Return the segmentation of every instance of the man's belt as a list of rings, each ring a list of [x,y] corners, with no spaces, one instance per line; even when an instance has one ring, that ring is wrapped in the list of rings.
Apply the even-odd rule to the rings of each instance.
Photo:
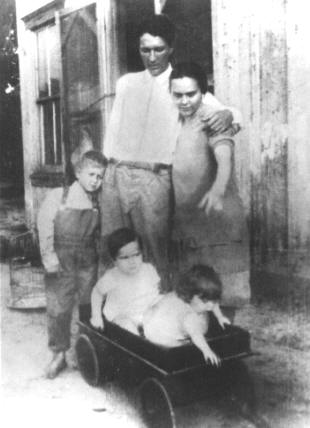
[[[171,165],[166,164],[162,163],[153,163],[136,161],[126,161],[118,160],[114,158],[109,158],[109,162],[117,167],[121,166],[125,166],[129,168],[136,169],[141,169],[151,171],[155,173],[159,173],[162,170],[171,170]]]

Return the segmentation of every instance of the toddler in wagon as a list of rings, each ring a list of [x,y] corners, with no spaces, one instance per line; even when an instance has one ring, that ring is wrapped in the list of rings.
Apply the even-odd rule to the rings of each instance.
[[[143,323],[144,334],[147,339],[157,344],[169,347],[180,346],[191,340],[193,344],[201,350],[206,361],[210,361],[214,365],[218,366],[220,363],[220,359],[210,348],[205,338],[209,324],[209,317],[208,312],[213,312],[219,323],[222,328],[231,323],[223,314],[219,306],[219,302],[221,294],[222,284],[218,274],[211,267],[204,265],[194,265],[187,273],[182,276],[175,290],[165,295],[152,307],[145,312]]]
[[[104,320],[102,313],[107,320],[115,323],[135,334],[139,334],[139,328],[141,325],[144,312],[150,307],[157,302],[160,297],[160,279],[156,270],[152,265],[143,261],[142,252],[142,241],[139,235],[134,231],[128,228],[121,228],[112,232],[108,238],[108,248],[110,255],[114,262],[114,267],[106,271],[103,276],[97,283],[93,289],[91,297],[91,316],[90,323],[96,328],[104,329]]]

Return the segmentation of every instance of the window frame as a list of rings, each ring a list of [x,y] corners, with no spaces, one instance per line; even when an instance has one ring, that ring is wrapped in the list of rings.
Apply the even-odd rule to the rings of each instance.
[[[54,173],[58,183],[61,173],[65,173],[66,161],[66,156],[63,138],[63,94],[62,73],[60,70],[59,81],[59,93],[40,97],[39,92],[39,63],[38,40],[38,32],[45,28],[54,25],[59,34],[57,43],[59,43],[59,60],[61,68],[61,44],[59,24],[59,12],[64,6],[65,0],[55,0],[27,15],[23,19],[26,29],[32,31],[36,37],[36,54],[35,58],[36,82],[36,97],[35,102],[38,107],[40,150],[40,165],[38,171],[33,175],[45,177],[47,173]],[[51,104],[53,112],[53,128],[55,133],[57,133],[57,125],[55,119],[56,100],[60,100],[58,109],[59,113],[60,140],[61,154],[61,163],[46,164],[46,152],[45,145],[46,141],[44,135],[44,115],[43,111],[44,105]],[[54,155],[57,156],[57,147],[55,151],[55,141],[54,140],[53,151]],[[37,182],[37,176],[34,181]]]

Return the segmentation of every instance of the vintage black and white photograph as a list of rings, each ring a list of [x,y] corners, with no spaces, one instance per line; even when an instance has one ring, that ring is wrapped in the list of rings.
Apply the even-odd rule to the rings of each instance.
[[[33,428],[65,426],[123,428],[310,428],[310,49],[309,4],[303,0],[0,0],[0,180],[1,426]]]

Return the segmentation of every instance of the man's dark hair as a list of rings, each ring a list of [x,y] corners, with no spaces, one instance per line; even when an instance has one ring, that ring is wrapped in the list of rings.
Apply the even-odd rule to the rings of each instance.
[[[74,167],[75,171],[79,171],[87,165],[91,165],[98,166],[104,168],[107,166],[108,162],[106,158],[101,152],[94,150],[90,150],[86,152],[81,156],[81,157]]]
[[[120,249],[126,245],[132,242],[137,242],[142,252],[142,240],[139,234],[137,234],[134,230],[124,227],[126,228],[121,228],[114,231],[109,235],[107,242],[108,249],[111,257],[114,261],[117,257]]]
[[[170,87],[172,79],[177,79],[187,77],[194,79],[197,83],[202,93],[205,94],[208,89],[207,79],[206,74],[203,68],[199,65],[193,62],[183,62],[175,65],[170,75]]]
[[[184,302],[190,303],[193,297],[197,295],[203,299],[213,301],[217,301],[220,299],[222,290],[222,283],[219,276],[215,270],[211,267],[206,265],[198,264],[193,266],[181,277],[179,282],[176,288],[176,293]]]
[[[151,36],[156,36],[160,37],[171,47],[173,46],[175,38],[175,27],[171,20],[167,16],[163,14],[157,14],[159,15],[154,15],[150,18],[142,22],[141,26],[139,27],[138,34],[138,38],[147,33],[153,35]]]

